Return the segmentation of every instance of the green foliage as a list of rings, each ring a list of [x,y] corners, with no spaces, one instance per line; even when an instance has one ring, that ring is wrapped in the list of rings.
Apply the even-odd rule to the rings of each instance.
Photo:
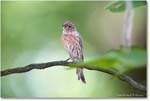
[[[115,1],[117,2],[113,2],[106,7],[106,9],[110,10],[112,12],[121,12],[125,11],[126,7],[125,6],[126,2],[124,1]],[[145,6],[146,5],[146,1],[132,1],[132,8],[137,8],[138,7]]]
[[[98,67],[106,69],[116,69],[120,72],[124,72],[135,69],[140,68],[141,68],[145,67],[146,63],[146,50],[142,48],[136,48],[134,47],[130,49],[126,48],[122,48],[118,50],[114,50],[107,52],[98,58],[87,62],[78,64],[76,65],[71,65],[74,66],[92,66],[97,68]]]

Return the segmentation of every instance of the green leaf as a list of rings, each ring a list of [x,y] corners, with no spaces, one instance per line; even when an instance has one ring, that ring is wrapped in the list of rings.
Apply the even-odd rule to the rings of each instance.
[[[121,12],[125,11],[126,7],[125,4],[126,6],[126,2],[124,1],[116,1],[111,3],[105,8],[111,11],[112,12]],[[146,5],[146,1],[132,1],[132,8],[137,8],[138,7],[145,6]]]
[[[83,66],[82,67],[86,66],[90,66],[95,67],[106,69],[115,69],[119,71],[117,72],[121,72],[120,73],[135,69],[140,68],[146,67],[146,50],[142,48],[138,48],[134,47],[130,49],[126,48],[120,48],[119,50],[115,50],[109,51],[97,58],[93,60],[82,63],[76,64],[71,65],[74,67],[78,66],[77,67]]]

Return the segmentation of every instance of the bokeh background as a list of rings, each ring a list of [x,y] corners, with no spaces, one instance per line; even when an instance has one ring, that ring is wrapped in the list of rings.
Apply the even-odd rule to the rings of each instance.
[[[122,42],[122,34],[124,18],[124,12],[117,13],[113,13],[105,9],[106,5],[107,5],[112,1],[95,1],[91,2],[77,1],[37,1],[2,1],[1,4],[1,48],[2,52],[1,57],[1,70],[22,66],[33,63],[39,63],[52,61],[59,60],[64,60],[68,58],[68,55],[65,51],[61,43],[62,25],[65,21],[70,20],[76,25],[77,29],[81,34],[83,39],[85,62],[109,50],[119,48]],[[63,98],[113,98],[125,96],[130,97],[138,95],[146,96],[146,94],[135,89],[130,86],[126,83],[115,78],[107,74],[99,72],[94,71],[84,70],[85,75],[87,83],[83,84],[77,80],[77,77],[75,73],[75,69],[67,70],[66,67],[60,66],[59,67],[49,68],[42,70],[33,70],[27,73],[15,74],[7,76],[1,78],[1,97],[6,98]],[[142,6],[134,9],[133,11],[134,15],[133,19],[132,40],[132,45],[140,47],[146,47],[146,34],[147,10],[146,6]],[[141,73],[139,77],[137,73],[131,73],[137,80],[143,83],[146,83],[146,70],[138,70],[138,73]],[[130,96],[126,96],[127,95],[132,95]]]

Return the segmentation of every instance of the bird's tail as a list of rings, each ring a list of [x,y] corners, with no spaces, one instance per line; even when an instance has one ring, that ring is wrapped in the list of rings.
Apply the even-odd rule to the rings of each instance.
[[[83,72],[83,69],[82,68],[78,68],[76,69],[76,73],[78,76],[78,80],[82,79],[80,80],[84,83],[86,83]]]

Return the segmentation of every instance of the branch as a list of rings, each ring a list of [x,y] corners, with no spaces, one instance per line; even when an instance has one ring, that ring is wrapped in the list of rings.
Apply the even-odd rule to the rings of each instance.
[[[12,68],[13,69],[2,70],[1,72],[1,76],[4,76],[17,73],[22,73],[30,71],[33,69],[43,69],[54,66],[69,66],[67,65],[71,64],[71,62],[63,61],[55,61],[53,62],[42,63],[34,64],[30,64],[26,66],[22,67]]]
[[[125,0],[127,1],[125,1],[126,3],[126,8],[127,10],[125,12],[124,24],[123,33],[123,37],[122,35],[123,39],[122,38],[123,42],[123,46],[126,47],[130,48],[131,47],[131,43],[132,29],[132,20],[133,22],[132,18],[133,20],[132,6],[132,1]]]
[[[73,64],[73,62],[63,61],[52,61],[54,62],[40,63],[36,64],[32,64],[22,67],[13,68],[13,69],[2,70],[0,75],[3,76],[9,75],[11,74],[22,73],[30,71],[34,69],[42,69],[49,68],[55,66],[68,66],[72,64]],[[122,75],[117,76],[120,80],[124,81],[131,85],[133,87],[142,91],[146,91],[146,87],[143,85],[137,82],[130,77],[124,74],[120,74]],[[93,70],[106,73],[110,75],[114,75],[118,72],[117,71],[113,69],[114,70],[110,69],[112,70],[105,69],[98,67],[87,66],[81,67],[80,65],[80,68],[84,68],[89,70]]]

